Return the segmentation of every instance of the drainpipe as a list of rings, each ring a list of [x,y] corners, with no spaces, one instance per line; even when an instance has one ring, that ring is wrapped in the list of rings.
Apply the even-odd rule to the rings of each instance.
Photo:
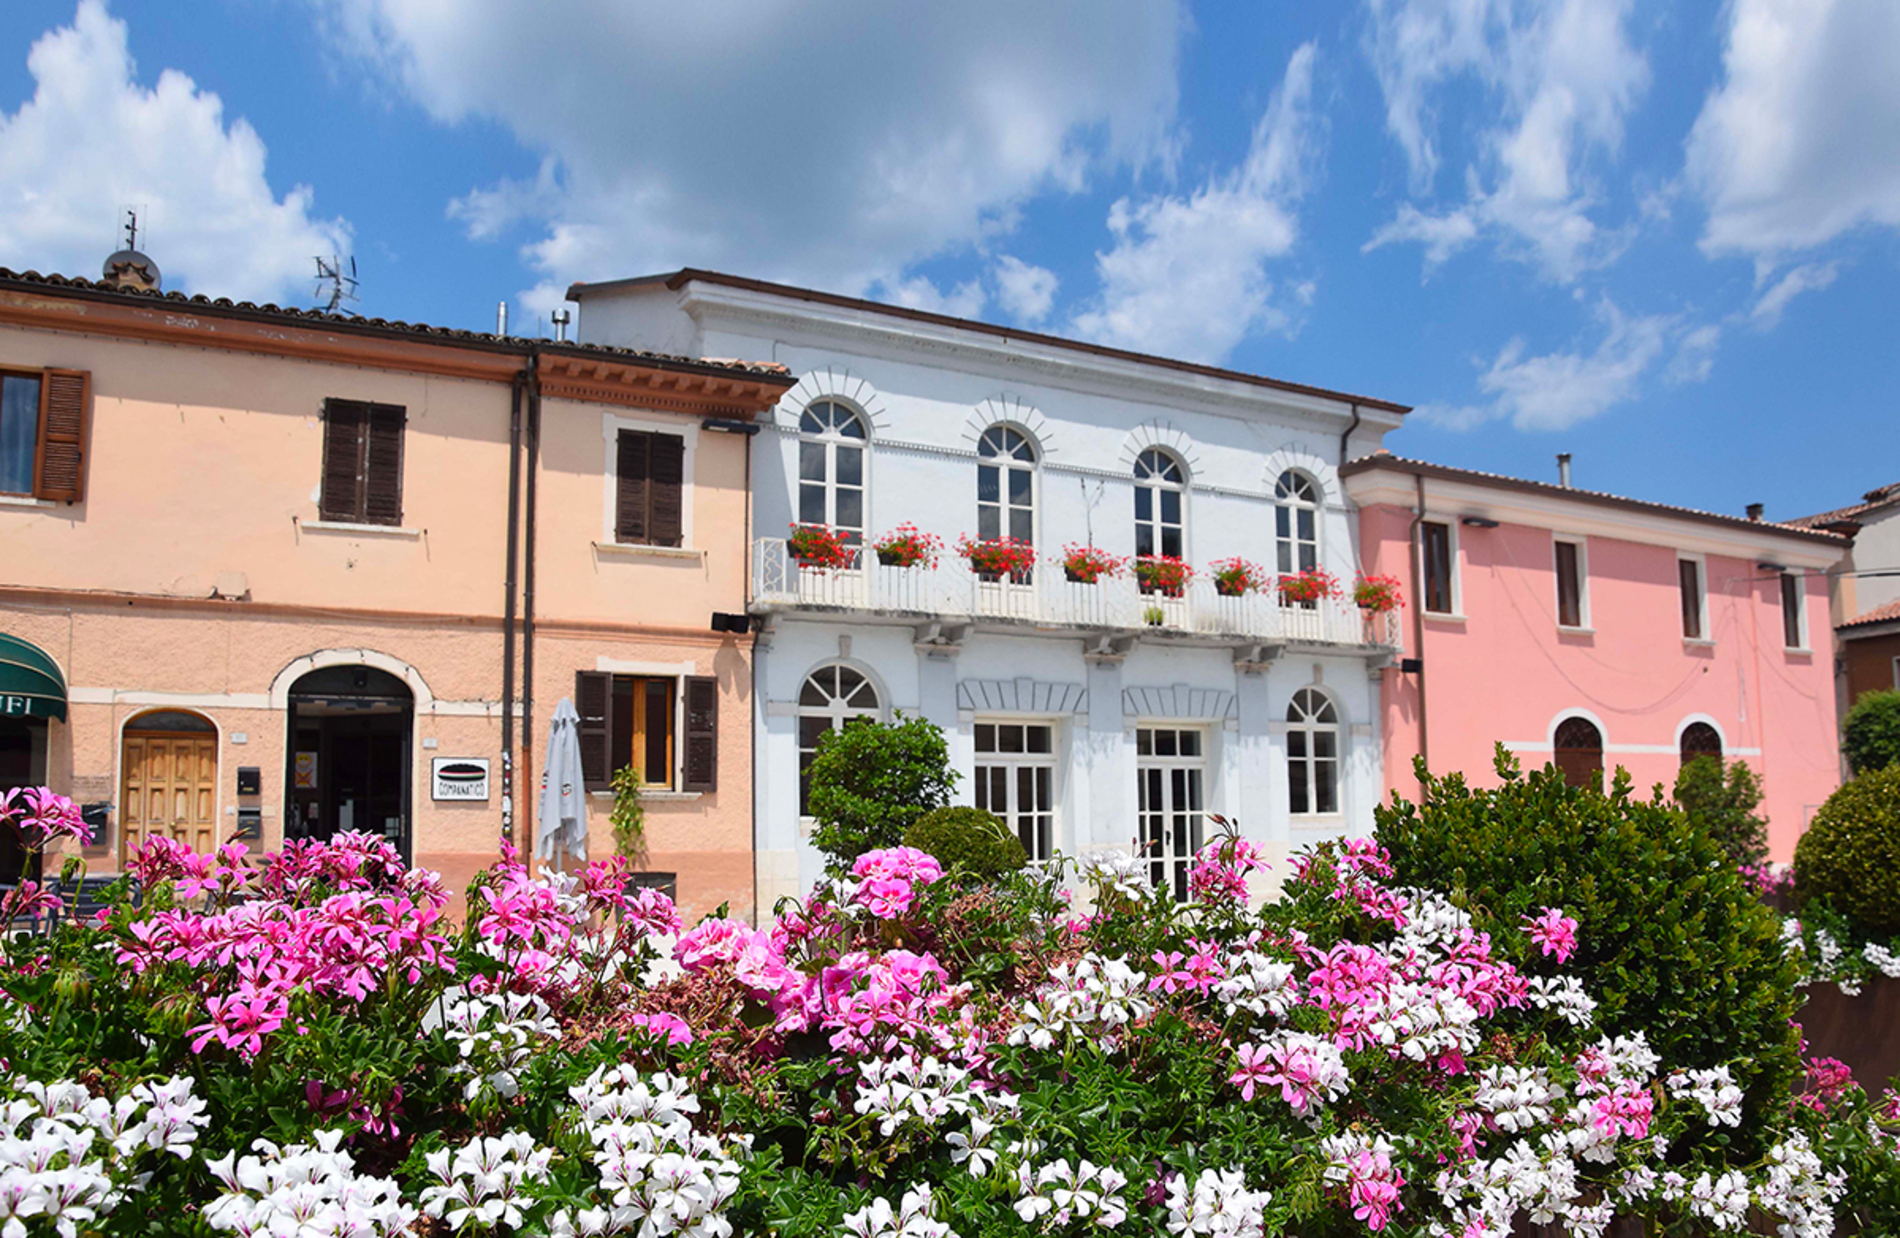
[[[1340,437],[1339,462],[1341,466],[1348,462],[1347,452],[1350,436],[1361,424],[1362,416],[1359,406],[1356,401],[1351,403],[1351,422]]]
[[[522,714],[523,744],[521,780],[529,803],[539,804],[533,775],[534,751],[534,688],[536,536],[538,459],[541,422],[541,397],[538,371],[539,347],[530,344],[527,367],[527,398],[525,512],[522,619]],[[534,835],[532,811],[527,814],[528,827],[524,832],[524,851]]]
[[[501,768],[502,800],[502,836],[511,844],[516,842],[514,777],[515,731],[514,707],[517,576],[519,548],[520,476],[523,441],[522,407],[528,375],[525,369],[517,372],[511,384],[510,443],[504,587],[504,654],[502,680],[502,745]]]
[[[1422,551],[1420,528],[1426,511],[1423,473],[1415,474],[1416,496],[1416,512],[1410,529],[1411,557],[1410,571],[1412,596],[1414,600],[1412,611],[1413,645],[1420,668],[1417,673],[1419,757],[1429,764],[1426,700],[1426,682],[1427,672],[1424,662],[1423,637],[1423,599],[1419,591]]]

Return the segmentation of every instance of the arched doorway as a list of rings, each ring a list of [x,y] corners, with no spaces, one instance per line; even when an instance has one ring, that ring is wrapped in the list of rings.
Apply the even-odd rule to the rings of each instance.
[[[1603,742],[1600,729],[1585,717],[1570,717],[1560,723],[1554,736],[1555,762],[1568,785],[1601,789],[1603,772]]]
[[[285,837],[326,840],[343,831],[378,834],[400,850],[406,862],[411,858],[412,736],[415,698],[406,682],[389,672],[364,665],[337,665],[311,671],[297,679],[289,691]]]
[[[1692,722],[1683,729],[1679,742],[1681,764],[1686,765],[1698,756],[1713,756],[1720,760],[1723,752],[1721,736],[1715,728],[1707,722]]]
[[[221,841],[218,799],[218,735],[211,721],[198,713],[181,710],[159,710],[140,714],[126,723],[121,742],[119,818],[121,858],[134,854],[149,837],[166,837],[183,844],[199,854],[210,854]]]

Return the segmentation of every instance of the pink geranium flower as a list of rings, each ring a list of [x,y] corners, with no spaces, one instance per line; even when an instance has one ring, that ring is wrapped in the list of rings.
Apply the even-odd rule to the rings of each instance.
[[[1577,931],[1578,923],[1575,919],[1565,916],[1559,908],[1544,907],[1537,917],[1523,917],[1524,926],[1533,943],[1539,946],[1545,956],[1555,956],[1559,964],[1566,963],[1578,947]]]

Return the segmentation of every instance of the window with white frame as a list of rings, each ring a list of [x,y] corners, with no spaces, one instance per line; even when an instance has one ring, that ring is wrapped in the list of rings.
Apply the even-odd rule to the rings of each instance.
[[[1054,726],[1045,722],[980,721],[975,724],[975,806],[995,815],[1015,832],[1031,860],[1049,860],[1054,854]]]
[[[1319,563],[1318,523],[1319,509],[1318,489],[1312,479],[1300,473],[1289,471],[1281,475],[1276,484],[1276,571],[1282,575],[1290,575],[1318,567]]]
[[[875,686],[859,670],[843,665],[829,665],[814,671],[803,684],[798,701],[799,797],[801,815],[808,814],[809,770],[821,739],[828,733],[842,729],[850,719],[860,717],[878,718],[881,712],[881,704]]]
[[[1198,727],[1137,727],[1138,828],[1141,853],[1148,862],[1153,885],[1168,890],[1178,903],[1188,898],[1188,876],[1194,856],[1202,846],[1206,765],[1205,732]]]
[[[819,400],[807,407],[800,416],[799,445],[799,520],[801,524],[827,525],[841,532],[849,544],[860,543],[864,529],[867,431],[863,419],[855,410],[836,400]]]
[[[1141,452],[1135,463],[1135,543],[1137,556],[1147,557],[1158,556],[1182,557],[1184,553],[1184,505],[1185,473],[1179,461],[1160,449],[1150,448]]]
[[[1322,691],[1307,687],[1295,693],[1287,711],[1287,746],[1289,773],[1289,812],[1295,816],[1333,815],[1339,812],[1339,746],[1340,732],[1335,705]]]
[[[1427,520],[1420,523],[1419,530],[1423,601],[1423,611],[1428,614],[1456,615],[1458,603],[1455,571],[1456,557],[1456,543],[1454,530],[1448,522]]]
[[[1706,596],[1703,563],[1700,559],[1685,556],[1678,559],[1679,588],[1682,630],[1684,640],[1701,641],[1709,639],[1709,628],[1706,611]]]
[[[1034,447],[1026,435],[1012,426],[1000,425],[987,429],[978,441],[977,499],[978,539],[988,540],[1006,537],[1033,544],[1037,457]]]
[[[1557,623],[1561,628],[1587,628],[1590,624],[1587,572],[1587,553],[1585,543],[1579,538],[1558,536],[1553,538],[1553,562],[1555,578]]]
[[[1799,573],[1783,572],[1779,579],[1779,587],[1785,647],[1792,650],[1803,650],[1807,649],[1805,626],[1803,581]]]

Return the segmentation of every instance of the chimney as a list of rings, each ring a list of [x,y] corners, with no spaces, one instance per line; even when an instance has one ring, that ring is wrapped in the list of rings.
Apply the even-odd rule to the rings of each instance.
[[[1558,466],[1559,478],[1559,485],[1565,488],[1571,488],[1571,468],[1572,454],[1567,452],[1557,454],[1556,458]]]
[[[495,334],[502,337],[508,337],[508,312],[507,301],[498,301],[497,316],[497,324]]]
[[[555,338],[557,342],[565,342],[567,328],[572,319],[569,311],[565,309],[560,309],[552,312],[551,319],[555,329]]]
[[[1761,502],[1748,504],[1746,508],[1747,519],[1753,522],[1759,522],[1763,519],[1764,506]]]

